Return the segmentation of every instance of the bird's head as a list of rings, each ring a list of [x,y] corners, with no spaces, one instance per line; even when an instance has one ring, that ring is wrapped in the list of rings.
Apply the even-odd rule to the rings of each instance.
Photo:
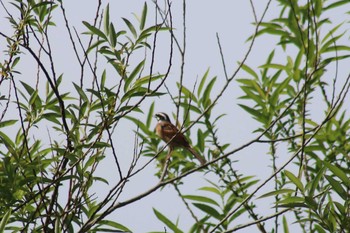
[[[162,121],[171,122],[169,117],[166,113],[162,112],[158,112],[160,113],[156,113],[155,116],[156,117],[158,121]]]

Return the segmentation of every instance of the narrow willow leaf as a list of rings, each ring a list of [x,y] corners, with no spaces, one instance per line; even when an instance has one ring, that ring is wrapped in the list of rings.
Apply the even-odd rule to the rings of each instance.
[[[222,217],[218,211],[212,207],[211,206],[199,203],[193,203],[193,205],[207,214],[217,219],[217,220],[221,220],[222,218]]]
[[[6,144],[5,145],[9,151],[13,154],[16,153],[15,148],[14,149],[15,145],[14,143],[7,135],[7,134],[1,131],[0,132],[0,140],[2,144]]]
[[[81,99],[85,102],[89,102],[89,100],[85,93],[77,84],[73,83],[73,84]]]
[[[350,2],[347,0],[342,0],[340,1],[336,1],[332,3],[325,7],[324,6],[324,11],[330,10],[331,9],[336,8],[343,5],[347,4]]]
[[[333,165],[328,162],[324,161],[324,165],[336,176],[343,182],[345,183],[347,187],[350,187],[350,180],[344,172],[339,168]]]
[[[199,190],[208,191],[216,194],[221,195],[221,194],[220,190],[214,187],[206,187],[208,186],[200,188],[199,189]]]
[[[321,179],[324,175],[325,167],[322,167],[318,172],[315,178],[312,180],[310,188],[308,193],[310,196],[314,196],[315,191],[318,186]]]
[[[106,42],[103,40],[97,40],[96,42],[92,43],[88,49],[87,49],[86,53],[88,54],[92,51],[94,51],[92,50],[98,47],[102,44]]]
[[[242,67],[243,70],[247,72],[247,73],[251,75],[257,80],[259,79],[258,74],[251,68],[247,65],[245,64],[243,64]]]
[[[350,51],[350,47],[349,46],[341,45],[337,45],[335,46],[331,46],[324,50],[326,51],[323,52],[332,52],[336,51],[334,52],[341,51]]]
[[[202,152],[204,151],[205,141],[205,137],[201,129],[198,129],[197,134],[197,145],[200,151]]]
[[[210,95],[213,87],[216,81],[217,77],[214,77],[208,84],[206,88],[203,93],[203,95],[201,99],[201,103],[206,109],[208,101],[210,99]]]
[[[301,192],[304,193],[304,187],[301,181],[292,173],[286,170],[285,170],[284,174],[285,172],[285,174],[289,179],[292,183],[294,183]]]
[[[149,129],[150,128],[152,120],[154,117],[154,110],[155,102],[153,101],[148,111],[147,119],[146,121],[146,125]]]
[[[104,30],[107,34],[109,31],[110,20],[109,7],[109,3],[108,3],[104,11],[103,22]]]
[[[107,38],[105,34],[99,29],[89,24],[88,22],[84,21],[83,20],[83,24],[89,29],[91,33],[96,35],[106,40],[107,40]]]
[[[184,195],[183,198],[194,201],[197,201],[211,204],[215,205],[219,207],[220,205],[214,200],[207,197],[202,196],[190,195]]]
[[[334,27],[323,37],[322,42],[323,45],[327,43],[330,44],[334,43],[334,41],[330,43],[328,42],[331,41],[336,37],[334,37],[334,33],[345,23],[341,23],[339,24]],[[328,38],[332,38],[329,41],[325,42]],[[328,47],[327,45],[326,47]]]
[[[135,123],[137,126],[138,127],[147,135],[150,135],[151,133],[150,129],[143,123],[144,122],[136,118],[128,116],[125,116],[125,118]]]
[[[0,232],[5,232],[5,227],[8,221],[11,216],[11,209],[9,209],[2,217],[0,224]]]
[[[24,87],[29,95],[32,95],[35,90],[29,85],[21,81],[20,80],[21,83]]]
[[[137,79],[133,85],[133,87],[138,87],[143,85],[144,84],[148,84],[149,82],[153,82],[159,79],[161,79],[165,76],[163,75],[155,75],[149,76],[150,75]]]
[[[1,121],[0,124],[0,128],[1,128],[5,127],[10,126],[16,123],[18,120],[7,120],[5,121]]]
[[[202,112],[199,108],[191,104],[191,105],[187,103],[180,103],[180,106],[183,107],[186,111],[189,110],[195,112],[199,114],[203,113]]]
[[[121,230],[125,232],[133,232],[130,229],[119,223],[113,221],[107,220],[102,220],[98,222],[100,223],[99,224],[103,225],[107,225],[119,230]]]
[[[56,217],[55,224],[55,231],[53,232],[58,233],[63,232],[61,230],[60,217]]]
[[[181,92],[183,93],[186,98],[190,99],[196,103],[198,102],[197,98],[194,96],[193,92],[189,90],[189,89],[184,86],[181,87]],[[181,84],[177,83],[178,89],[180,89],[180,85]]]
[[[305,199],[301,197],[293,196],[282,199],[283,200],[278,201],[276,206],[293,207],[307,207],[307,205],[305,203]]]
[[[182,231],[171,221],[165,216],[158,211],[154,208],[153,209],[153,210],[157,218],[166,225],[175,233],[181,233],[184,231]]]
[[[284,232],[283,230],[284,233],[289,233],[288,223],[286,218],[284,214],[283,217],[283,219],[282,219]]]
[[[347,198],[347,194],[345,190],[343,188],[340,182],[337,181],[330,176],[326,175],[325,176],[326,178],[332,187],[335,192],[343,199],[346,200]]]
[[[135,29],[131,22],[127,19],[126,18],[122,18],[125,23],[128,27],[130,31],[134,37],[135,39],[137,36],[137,34]]]
[[[61,123],[59,119],[61,118],[61,115],[53,112],[47,112],[49,113],[45,113],[41,116],[45,119],[58,125],[61,125]]]
[[[117,43],[117,37],[113,23],[110,23],[109,30],[109,41],[112,47],[115,48]]]
[[[145,1],[144,5],[141,18],[140,25],[140,30],[143,30],[146,22],[148,8],[147,10],[147,4]]]
[[[208,68],[202,77],[197,91],[197,96],[200,96],[203,88],[204,86],[209,73],[209,70],[211,69]]]
[[[288,70],[289,68],[287,66],[279,64],[263,64],[265,65],[261,65],[260,68],[268,68],[282,70]]]
[[[272,191],[262,195],[259,197],[257,198],[264,198],[272,196],[282,195],[283,194],[294,193],[295,191],[295,189],[282,189],[278,190]]]
[[[314,232],[321,233],[327,233],[323,227],[322,227],[318,224],[314,224],[314,227],[316,231]]]
[[[254,118],[263,123],[265,123],[269,120],[261,113],[261,111],[255,109],[247,106],[246,105],[238,104],[238,105],[254,117]]]
[[[276,89],[271,96],[271,102],[275,104],[277,103],[278,97],[280,97],[286,89],[286,88],[289,84],[292,78],[290,77],[287,78],[282,82],[278,84]]]
[[[334,204],[337,208],[341,216],[346,216],[347,214],[347,207],[340,203],[335,201]]]
[[[127,91],[130,85],[137,75],[140,75],[140,71],[143,69],[145,62],[145,60],[142,60],[134,69],[128,76],[125,81],[124,87],[124,91]]]

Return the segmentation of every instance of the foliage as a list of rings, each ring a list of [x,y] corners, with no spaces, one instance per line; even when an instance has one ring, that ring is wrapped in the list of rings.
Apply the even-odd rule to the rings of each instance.
[[[255,33],[247,40],[251,47],[229,77],[218,38],[225,77],[214,76],[208,68],[192,86],[184,81],[185,73],[184,69],[186,37],[180,38],[174,31],[172,6],[168,1],[162,7],[155,2],[161,22],[149,23],[149,8],[146,2],[136,19],[121,18],[122,26],[117,24],[111,14],[110,6],[98,4],[95,21],[83,21],[84,31],[78,31],[70,25],[63,1],[17,0],[9,3],[13,8],[6,8],[8,26],[12,27],[12,35],[0,30],[0,34],[7,46],[1,63],[0,96],[1,113],[0,118],[0,231],[31,232],[89,232],[112,231],[129,232],[134,229],[113,219],[113,213],[124,213],[121,207],[132,205],[166,186],[173,187],[194,221],[189,230],[182,229],[181,218],[173,220],[157,208],[153,208],[154,215],[166,228],[174,232],[233,232],[253,225],[261,232],[289,232],[296,224],[300,232],[346,232],[350,227],[349,135],[350,119],[344,107],[350,85],[350,76],[338,73],[337,66],[340,61],[349,62],[350,48],[347,44],[347,23],[334,24],[328,13],[347,5],[349,1],[295,1],[277,0],[279,13],[276,18],[266,21],[263,14],[260,19],[255,15]],[[156,135],[152,127],[158,103],[166,98],[171,100],[172,118],[194,147],[209,162],[201,167],[186,150],[178,149],[173,152],[170,161],[166,161],[168,150]],[[256,138],[239,147],[234,147],[232,141],[221,138],[221,124],[226,118],[233,124],[238,124],[236,119],[220,108],[218,103],[226,93],[230,94],[233,79],[237,82],[242,92],[239,105],[257,125],[253,133]],[[259,143],[267,147],[272,175],[265,179],[246,173],[245,168],[236,166],[238,157],[233,156]],[[55,59],[51,31],[56,27],[66,29],[79,75],[75,77],[67,76],[68,66],[61,67]],[[267,37],[277,39],[277,45],[266,56],[265,62],[256,68],[246,62],[257,40]],[[157,184],[149,184],[148,189],[125,199],[120,199],[134,177],[143,176],[152,164],[156,165],[154,175],[158,180]],[[133,153],[126,158],[119,151],[117,139],[123,137],[126,125],[132,124],[136,141],[123,143],[133,146]],[[155,55],[162,36],[166,37],[169,48],[168,63],[162,73]],[[181,188],[189,184],[185,177],[195,174],[204,175],[206,184],[195,193],[186,194]],[[113,164],[113,180],[102,177],[97,172],[106,161]],[[170,79],[173,70],[172,63],[176,56],[180,57],[180,79]],[[259,209],[260,200],[273,204],[273,215]],[[35,73],[25,75],[22,66],[29,59],[33,64]],[[107,187],[107,192],[98,196],[98,186]],[[289,158],[280,163],[279,154],[288,154]],[[313,111],[315,105],[323,119],[318,119]],[[62,26],[56,18],[59,14],[66,21]],[[274,224],[267,225],[269,219],[274,219]],[[264,194],[256,194],[264,187]]]

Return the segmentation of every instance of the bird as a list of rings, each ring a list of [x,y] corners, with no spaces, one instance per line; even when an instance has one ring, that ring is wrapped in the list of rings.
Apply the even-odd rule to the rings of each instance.
[[[172,124],[169,117],[166,113],[162,112],[160,112],[155,114],[156,119],[157,118],[158,122],[155,129],[156,133],[163,141],[167,143],[169,142],[168,146],[169,146],[169,154],[168,158],[170,156],[171,152],[174,148],[179,147],[183,148],[187,150],[197,158],[201,164],[202,165],[206,164],[206,160],[201,156],[192,148],[187,139],[178,129],[175,125]]]

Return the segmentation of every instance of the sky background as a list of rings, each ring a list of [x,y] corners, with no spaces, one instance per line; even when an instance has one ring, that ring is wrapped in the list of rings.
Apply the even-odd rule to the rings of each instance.
[[[186,2],[186,19],[187,33],[185,67],[185,85],[190,88],[210,67],[209,77],[217,76],[216,93],[221,89],[225,79],[216,37],[216,32],[219,35],[229,75],[237,68],[237,63],[242,60],[247,51],[249,43],[246,39],[253,34],[254,30],[252,23],[254,19],[249,1],[233,1],[229,0],[209,1],[192,0]],[[151,208],[155,208],[173,221],[179,219],[179,227],[187,231],[193,222],[185,207],[178,197],[172,186],[168,185],[162,189],[143,199],[119,210],[107,217],[128,227],[135,232],[160,231],[164,230],[164,224],[158,221]],[[230,85],[229,90],[223,96],[215,109],[214,115],[227,114],[218,124],[219,130],[218,134],[221,143],[231,143],[231,149],[240,146],[256,137],[252,132],[257,126],[256,122],[247,115],[237,104],[243,102],[237,98],[242,95],[237,82],[233,81]],[[78,82],[80,77],[80,70],[74,58],[71,45],[67,39],[67,33],[63,26],[63,20],[60,13],[53,16],[57,26],[49,29],[52,31],[51,42],[58,75],[63,73],[66,82]],[[254,175],[262,181],[272,173],[265,145],[256,144],[232,156],[232,160],[237,160],[234,166],[245,175]],[[95,16],[96,1],[63,1],[71,28],[75,27],[79,34],[87,30],[81,21],[86,21],[92,23]],[[103,1],[104,6],[109,2],[111,21],[121,28],[126,29],[121,18],[126,18],[135,23],[132,13],[140,16],[144,1],[136,1]],[[135,125],[125,120],[114,134],[118,156],[122,159],[122,164],[126,165],[130,162],[133,146]],[[125,200],[146,190],[158,182],[155,175],[155,164],[149,167],[139,176],[135,176],[127,185],[120,200]],[[258,38],[246,63],[254,69],[265,62],[270,51],[274,48],[277,41],[270,37],[264,36]],[[201,173],[184,178],[186,185],[181,187],[184,194],[205,195],[197,189],[207,184]],[[116,183],[117,171],[111,157],[102,162],[96,173],[109,181],[111,186]],[[159,43],[159,49],[155,61],[160,73],[167,69],[168,39],[160,36]],[[182,27],[182,1],[173,1],[172,6],[175,34],[181,39]],[[19,69],[27,71],[20,74],[23,79],[35,77],[36,67],[33,60],[28,56],[23,59]],[[154,99],[156,106],[155,112],[163,111],[169,114],[176,111],[168,96]],[[253,200],[259,207],[256,211],[265,216],[273,212],[272,205],[265,200]],[[178,79],[180,60],[177,52],[174,57],[174,66],[170,74],[170,79]],[[267,2],[266,0],[253,1],[258,18],[260,18]],[[110,187],[104,184],[96,184],[96,197],[103,197]],[[270,19],[278,15],[276,3],[272,2],[264,20]],[[148,0],[148,25],[154,24],[154,5]],[[278,162],[282,164],[290,157],[282,148],[278,152],[279,158]],[[0,13],[0,25],[7,25],[2,7]],[[256,232],[256,226],[251,226],[239,232]],[[322,115],[316,108],[313,113],[321,119]],[[239,223],[248,223],[252,219],[242,218]],[[240,72],[238,78],[248,77],[245,73]],[[101,66],[108,66],[103,59],[100,59]],[[271,183],[264,188],[265,192],[273,184]],[[171,91],[176,91],[176,86],[170,86]],[[112,71],[107,69],[108,75],[114,75]],[[271,225],[273,221],[266,221],[267,226]],[[277,51],[276,55],[283,55],[282,51]],[[141,119],[145,119],[145,115],[138,115]],[[38,129],[38,133],[43,133],[43,129]],[[12,29],[7,28],[9,36]],[[88,37],[81,36],[85,42]],[[264,191],[260,191],[257,196],[262,195]],[[143,162],[147,162],[147,158],[143,158]],[[155,119],[152,128],[157,123]],[[67,91],[71,88],[68,84]]]

